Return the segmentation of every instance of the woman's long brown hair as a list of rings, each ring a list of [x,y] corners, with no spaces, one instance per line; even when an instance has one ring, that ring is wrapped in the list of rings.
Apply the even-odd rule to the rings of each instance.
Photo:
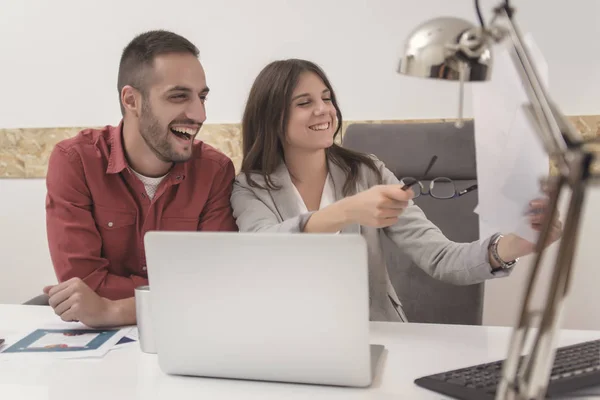
[[[337,103],[334,91],[327,77],[320,67],[309,61],[298,59],[288,59],[269,63],[257,76],[250,91],[242,119],[242,134],[243,156],[241,168],[250,186],[274,190],[280,188],[271,180],[270,176],[284,159],[283,145],[289,118],[292,95],[302,73],[311,72],[319,76],[331,93],[331,101],[336,110],[338,125],[334,135],[334,141],[341,132],[342,115]],[[342,169],[346,175],[346,181],[343,187],[344,196],[351,194],[356,186],[360,166],[365,165],[375,173],[379,182],[381,182],[381,173],[371,158],[367,155],[344,148],[335,143],[326,150],[327,158]],[[251,174],[261,174],[267,187],[260,185],[252,179]]]

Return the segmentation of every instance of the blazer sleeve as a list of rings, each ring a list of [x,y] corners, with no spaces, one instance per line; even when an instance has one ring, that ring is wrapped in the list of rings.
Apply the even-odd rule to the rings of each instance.
[[[428,220],[423,211],[418,206],[411,202],[411,204],[400,217],[396,224],[383,229],[384,233],[398,246],[399,250],[405,254],[417,265],[434,278],[457,285],[466,285],[480,283],[486,280],[507,276],[511,272],[504,270],[492,273],[492,267],[489,261],[488,248],[491,237],[484,240],[467,243],[459,243],[449,240],[435,224]],[[376,158],[376,163],[381,171],[384,184],[399,184],[399,179]]]
[[[269,191],[265,189],[251,187],[247,183],[244,175],[240,174],[235,181],[231,197],[231,202],[233,210],[233,215],[240,232],[283,232],[298,233],[303,232],[306,224],[313,212],[308,212],[292,218],[282,221],[278,218],[276,210],[267,205],[260,197],[270,197]]]

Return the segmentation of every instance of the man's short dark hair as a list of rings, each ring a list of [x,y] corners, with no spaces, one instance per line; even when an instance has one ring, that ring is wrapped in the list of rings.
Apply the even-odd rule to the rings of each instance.
[[[181,36],[172,32],[161,30],[153,30],[138,35],[124,48],[120,62],[118,76],[118,85],[119,97],[122,115],[124,115],[125,111],[120,99],[120,95],[124,86],[129,85],[145,93],[147,82],[148,72],[153,66],[154,59],[158,56],[170,53],[188,53],[198,57],[199,51],[197,47],[188,40]]]

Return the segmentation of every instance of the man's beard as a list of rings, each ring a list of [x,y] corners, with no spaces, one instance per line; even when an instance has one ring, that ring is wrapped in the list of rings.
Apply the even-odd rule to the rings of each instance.
[[[141,136],[152,151],[161,161],[178,163],[187,161],[191,154],[179,154],[173,150],[173,146],[169,141],[169,126],[163,127],[152,111],[149,101],[144,98],[142,100],[142,107],[139,126]]]

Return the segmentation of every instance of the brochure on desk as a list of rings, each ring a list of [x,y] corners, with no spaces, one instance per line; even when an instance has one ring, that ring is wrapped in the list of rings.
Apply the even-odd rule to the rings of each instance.
[[[11,345],[4,345],[5,348],[0,350],[0,357],[7,357],[13,355],[40,355],[45,354],[55,358],[79,358],[102,357],[109,351],[117,346],[135,340],[127,336],[132,328],[124,329],[109,329],[105,330],[89,329],[38,329],[28,334]]]

